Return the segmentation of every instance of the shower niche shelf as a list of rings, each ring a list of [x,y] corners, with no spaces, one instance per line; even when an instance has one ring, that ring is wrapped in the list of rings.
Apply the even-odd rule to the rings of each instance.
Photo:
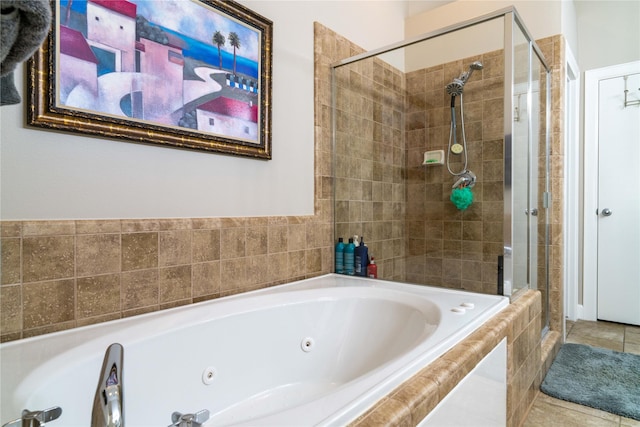
[[[428,151],[424,153],[423,165],[431,166],[432,165],[444,165],[444,150],[431,150],[433,151]]]

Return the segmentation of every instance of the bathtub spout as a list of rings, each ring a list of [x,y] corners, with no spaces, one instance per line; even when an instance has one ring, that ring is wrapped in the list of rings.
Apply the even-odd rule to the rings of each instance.
[[[106,351],[93,404],[91,427],[124,427],[123,398],[123,348],[121,344],[116,343],[110,345]]]

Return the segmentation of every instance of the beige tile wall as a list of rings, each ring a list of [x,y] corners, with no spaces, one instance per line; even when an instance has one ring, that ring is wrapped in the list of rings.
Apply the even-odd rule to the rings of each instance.
[[[407,73],[407,114],[406,139],[408,188],[407,221],[407,278],[413,282],[492,294],[497,292],[497,259],[503,252],[503,177],[504,173],[503,140],[504,54],[497,51]],[[462,212],[449,200],[455,178],[450,175],[446,165],[423,166],[423,153],[430,150],[448,150],[450,122],[450,98],[444,90],[446,84],[468,67],[470,63],[480,60],[484,69],[475,72],[464,88],[464,120],[468,158],[467,168],[477,175],[478,181],[472,189],[474,197],[472,205]],[[463,155],[450,154],[452,172],[461,172],[464,168]],[[458,131],[456,140],[462,144],[460,112],[460,98],[456,97]]]
[[[315,125],[314,216],[220,218],[83,220],[53,221],[2,221],[0,239],[1,266],[0,277],[0,340],[4,342],[120,318],[260,288],[327,273],[333,271],[333,196],[331,170],[331,144],[327,134],[319,131],[330,127],[326,109],[318,109]]]
[[[336,185],[336,232],[338,237],[344,237],[345,244],[352,235],[363,236],[371,256],[374,256],[378,265],[378,277],[393,280],[405,280],[405,224],[404,217],[406,210],[405,157],[403,132],[404,120],[405,79],[403,73],[377,58],[370,59],[336,68],[336,163],[335,167]],[[352,46],[352,51],[360,51],[358,47]]]
[[[552,70],[551,80],[550,121],[550,172],[549,176],[551,195],[551,205],[549,223],[550,242],[549,247],[549,301],[550,329],[561,333],[564,329],[563,280],[563,213],[564,209],[563,176],[564,148],[564,123],[565,83],[564,79],[566,63],[566,59],[564,50],[565,40],[561,35],[557,35],[538,40],[537,43]],[[569,143],[578,143],[578,141],[572,141]]]
[[[0,294],[1,340],[8,341],[149,312],[247,291],[330,272],[333,264],[330,205],[328,200],[317,200],[321,213],[308,217],[280,217],[72,221],[2,221],[2,268]]]

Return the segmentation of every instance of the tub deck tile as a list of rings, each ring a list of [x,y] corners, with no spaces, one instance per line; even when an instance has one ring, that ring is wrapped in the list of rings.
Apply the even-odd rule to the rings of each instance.
[[[438,384],[426,377],[416,376],[411,379],[391,397],[402,402],[410,408],[412,419],[412,425],[416,425],[429,413],[436,407],[440,400],[438,388]]]
[[[521,294],[519,298],[435,361],[424,368],[412,378],[401,385],[387,397],[383,399],[352,424],[352,426],[416,425],[428,415],[465,376],[503,339],[507,338],[507,427],[518,426],[524,418],[524,414],[537,389],[542,355],[539,333],[532,344],[530,327],[539,319],[535,316],[531,316],[531,306],[539,306],[540,292],[530,290]],[[522,351],[513,347],[527,346],[529,350],[525,359],[518,367],[514,365],[515,351]],[[515,326],[519,333],[514,335],[514,322],[522,321],[524,312],[528,318],[534,319],[525,327]],[[407,425],[404,417],[405,411],[409,411],[410,417]],[[388,412],[395,409],[398,413]]]
[[[411,411],[409,407],[403,403],[393,398],[385,398],[375,406],[375,410],[367,413],[363,417],[356,420],[350,427],[380,427],[384,426],[395,427],[414,427],[412,420]]]

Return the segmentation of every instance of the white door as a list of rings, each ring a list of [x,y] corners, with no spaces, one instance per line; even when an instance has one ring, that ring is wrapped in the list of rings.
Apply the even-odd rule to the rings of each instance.
[[[599,80],[598,95],[598,172],[597,209],[594,213],[597,217],[597,317],[601,320],[640,325],[640,71],[636,68],[635,73],[620,75]],[[625,106],[625,90],[627,90],[627,106]]]

